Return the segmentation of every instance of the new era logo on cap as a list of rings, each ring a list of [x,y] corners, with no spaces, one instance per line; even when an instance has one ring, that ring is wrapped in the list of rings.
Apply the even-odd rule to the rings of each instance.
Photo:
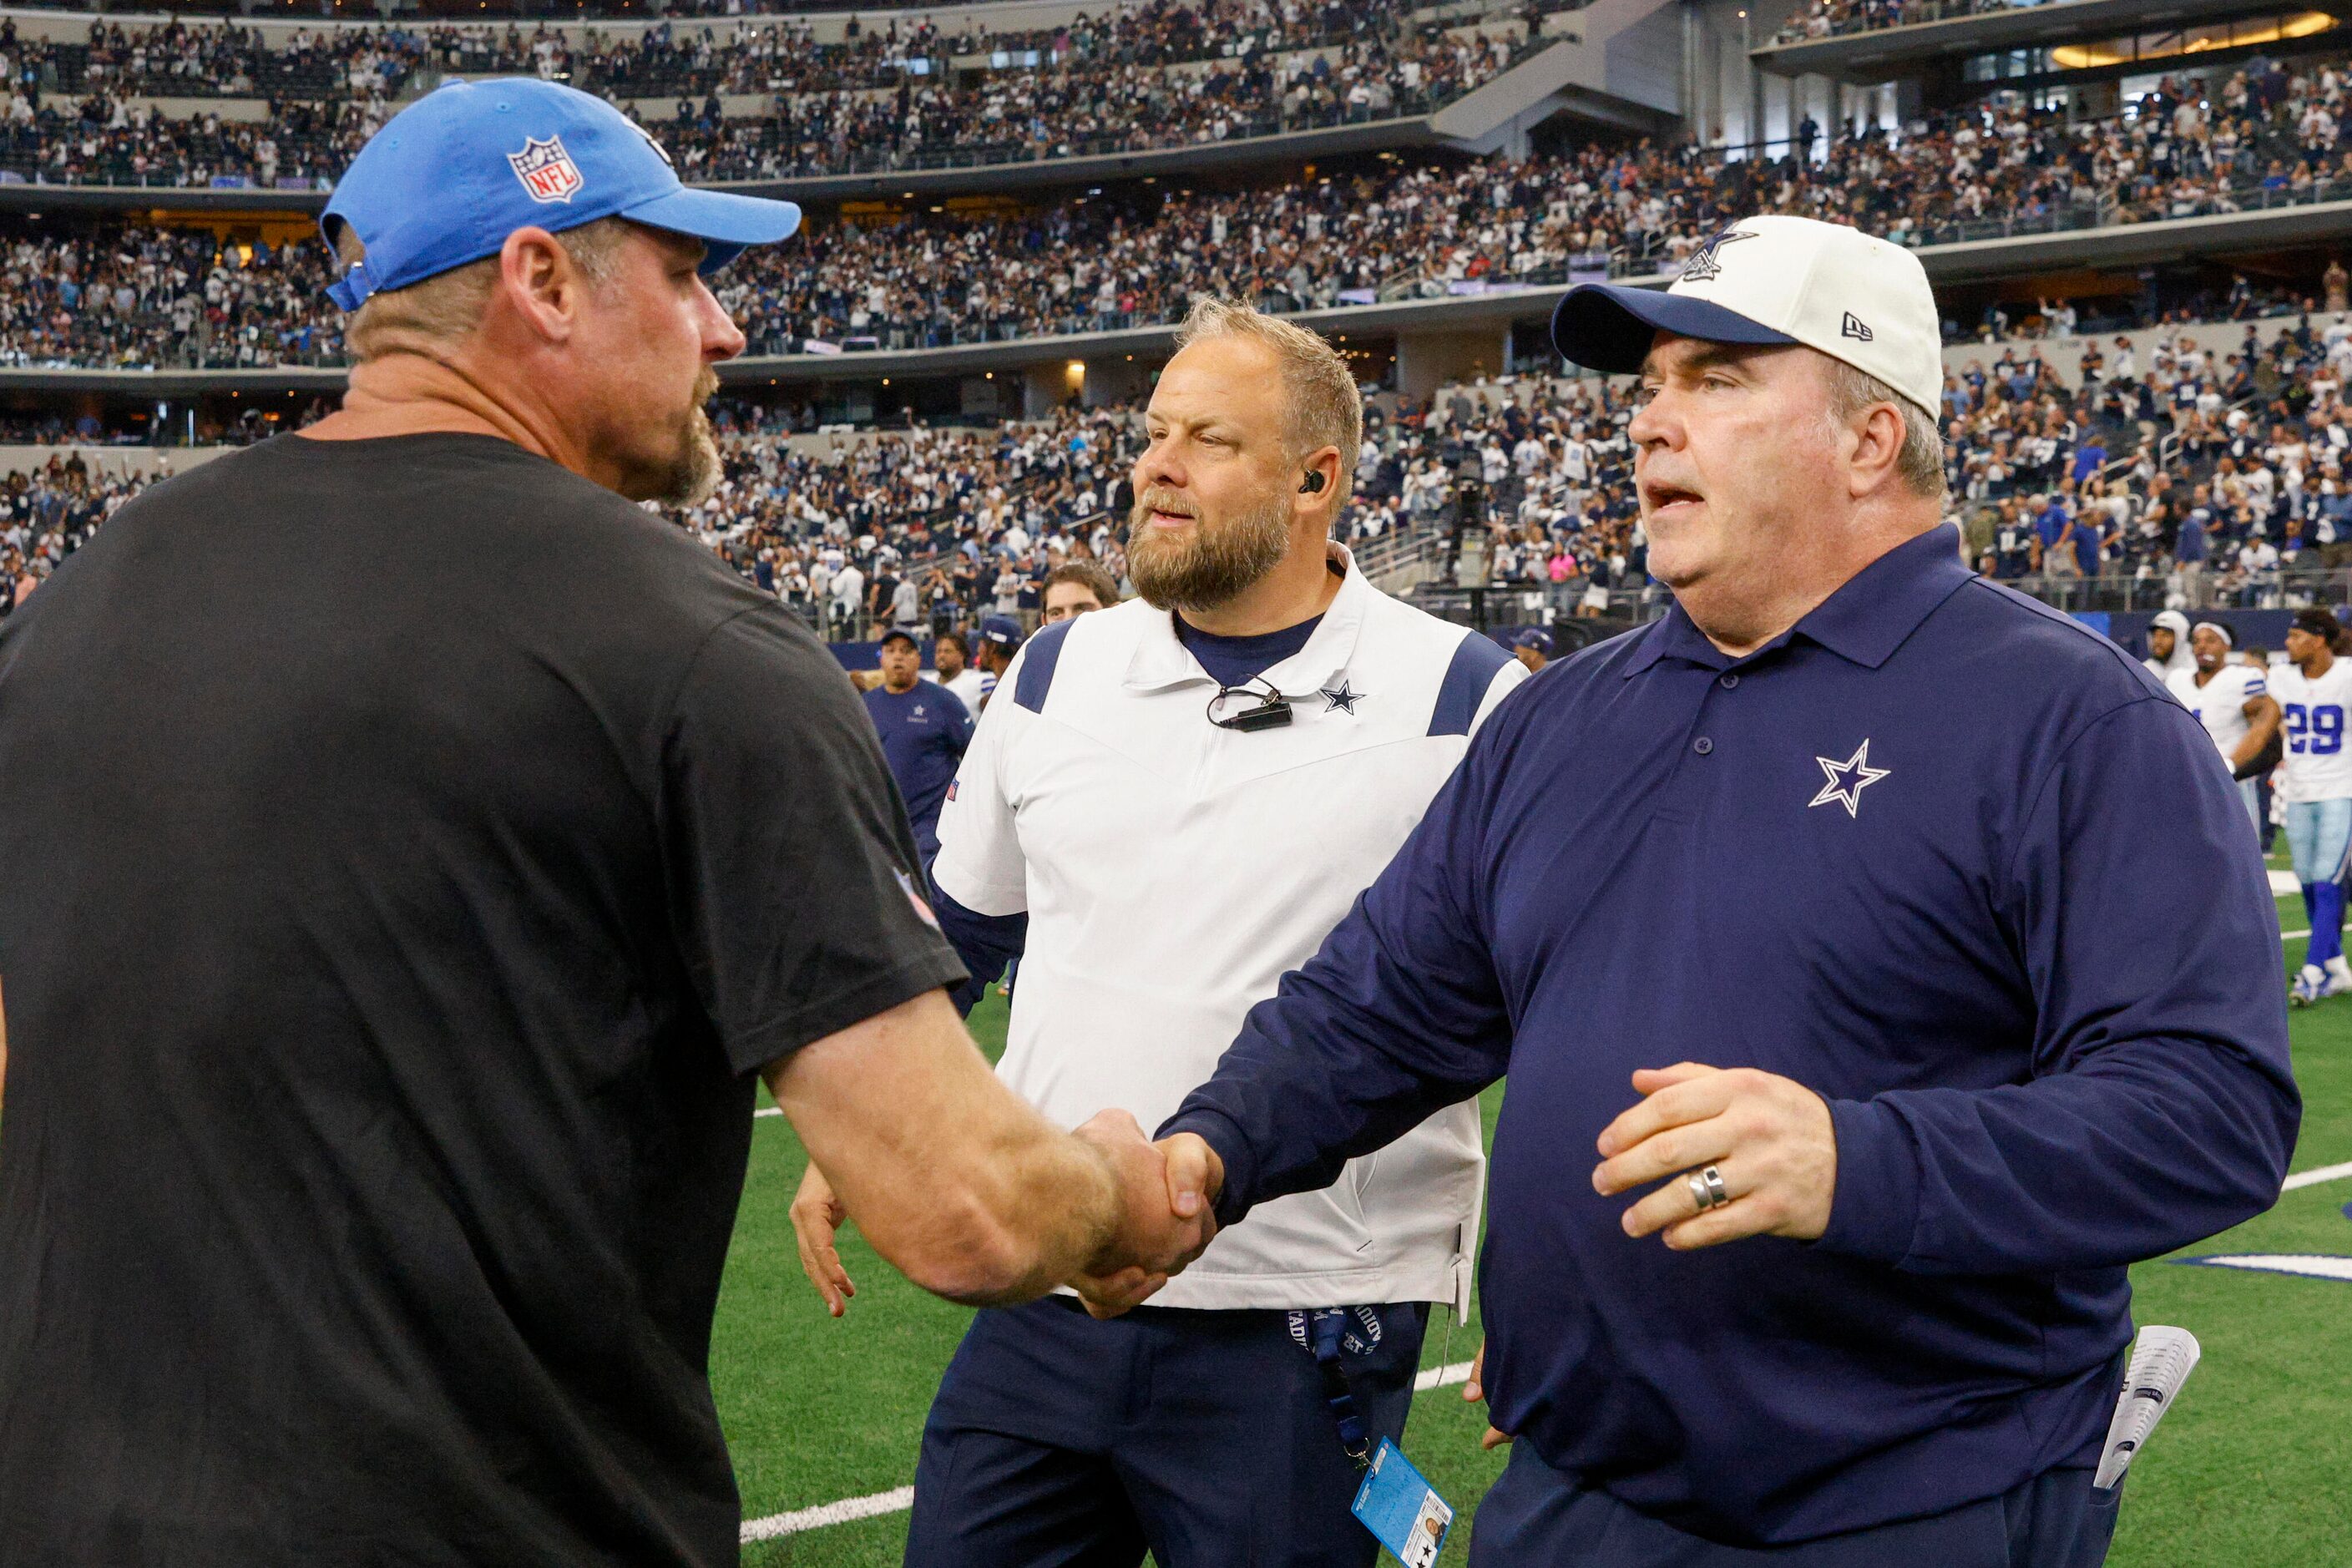
[[[559,136],[527,140],[521,152],[508,153],[508,161],[533,201],[568,203],[584,185],[581,173],[565,150]]]
[[[1899,246],[1845,226],[1784,216],[1760,216],[1739,220],[1696,249],[1672,285],[1664,290],[1621,284],[1584,284],[1570,289],[1555,312],[1552,335],[1562,355],[1577,363],[1608,373],[1636,374],[1660,331],[1706,342],[1741,345],[1803,345],[1869,374],[1930,414],[1940,405],[1943,383],[1939,314],[1924,269],[1916,255]]]

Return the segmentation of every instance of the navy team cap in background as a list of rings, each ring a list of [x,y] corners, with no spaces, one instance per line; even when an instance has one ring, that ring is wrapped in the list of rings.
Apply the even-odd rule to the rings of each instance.
[[[367,256],[326,291],[341,309],[355,311],[371,293],[402,288],[499,252],[509,234],[530,226],[556,233],[613,216],[703,240],[709,250],[700,271],[713,273],[749,246],[783,240],[800,226],[801,210],[791,202],[687,188],[652,136],[609,103],[591,94],[532,77],[448,81],[393,118],[367,142],[340,182],[320,219],[330,246],[347,224],[365,247]]]

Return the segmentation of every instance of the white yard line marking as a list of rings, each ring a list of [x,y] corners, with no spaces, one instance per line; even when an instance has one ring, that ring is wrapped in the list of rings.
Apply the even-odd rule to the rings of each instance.
[[[740,1542],[746,1544],[839,1524],[911,1510],[914,1489],[909,1486],[743,1522]],[[1464,1362],[1423,1370],[1414,1380],[1417,1392],[1466,1383],[1473,1363]]]
[[[1416,1391],[1424,1392],[1435,1388],[1460,1384],[1468,1381],[1474,1363],[1463,1362],[1421,1371],[1415,1380]]]
[[[779,1117],[782,1114],[781,1108],[772,1107],[770,1108],[755,1110],[754,1114],[755,1118]]]
[[[2312,1169],[2287,1176],[2283,1184],[2282,1191],[2288,1191],[2352,1176],[2352,1162]]]
[[[746,1544],[816,1529],[910,1510],[915,1490],[910,1485],[884,1492],[844,1500],[800,1510],[782,1513],[743,1522],[740,1542]]]
[[[2214,1255],[2178,1260],[2186,1264],[2352,1281],[2352,1258],[2330,1255]]]

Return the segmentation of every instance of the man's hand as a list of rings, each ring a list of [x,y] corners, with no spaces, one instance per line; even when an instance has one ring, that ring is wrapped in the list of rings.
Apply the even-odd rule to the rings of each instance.
[[[1605,1196],[1674,1176],[1624,1212],[1622,1228],[1634,1238],[1663,1230],[1667,1247],[1686,1250],[1761,1234],[1815,1240],[1826,1230],[1834,1194],[1837,1151],[1832,1117],[1823,1098],[1791,1079],[1753,1068],[1724,1069],[1686,1062],[1667,1068],[1636,1070],[1631,1082],[1645,1099],[1612,1121],[1597,1141],[1602,1162],[1592,1174],[1595,1189]],[[1682,1175],[1711,1164],[1717,1167],[1729,1200],[1702,1213]]]
[[[1167,1177],[1171,1207],[1174,1213],[1186,1217],[1211,1210],[1221,1194],[1224,1174],[1222,1160],[1213,1148],[1198,1135],[1187,1132],[1176,1134],[1158,1143],[1167,1162]]]
[[[1475,1357],[1470,1376],[1464,1388],[1463,1397],[1465,1403],[1482,1403],[1486,1398],[1483,1382],[1483,1364],[1486,1346],[1483,1342]],[[1489,1424],[1481,1437],[1481,1450],[1490,1450],[1514,1441],[1513,1437]]]
[[[844,1316],[846,1299],[855,1297],[856,1289],[840,1259],[835,1242],[836,1231],[848,1214],[819,1168],[813,1163],[807,1166],[802,1184],[789,1211],[795,1234],[802,1268],[835,1318]]]
[[[1096,1318],[1115,1317],[1140,1304],[1202,1251],[1217,1229],[1212,1205],[1223,1167],[1202,1141],[1181,1134],[1160,1146],[1148,1142],[1131,1113],[1109,1109],[1076,1130],[1076,1135],[1101,1151],[1118,1185],[1122,1216],[1113,1237],[1083,1274],[1069,1282]]]

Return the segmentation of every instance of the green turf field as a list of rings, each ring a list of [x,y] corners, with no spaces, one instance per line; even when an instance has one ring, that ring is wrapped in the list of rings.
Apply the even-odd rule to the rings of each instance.
[[[2203,1342],[2203,1360],[2186,1394],[2133,1470],[2112,1563],[2116,1568],[2336,1568],[2352,1563],[2352,1510],[2345,1505],[2344,1476],[2352,1468],[2352,1283],[2152,1262],[2134,1270],[2137,1321],[2188,1326]],[[805,1159],[788,1125],[772,1116],[761,1121],[717,1323],[711,1371],[750,1520],[887,1491],[911,1483],[917,1436],[929,1398],[970,1314],[909,1288],[849,1234],[842,1248],[860,1291],[845,1321],[831,1321],[799,1273],[786,1208]],[[2352,996],[2293,1015],[2292,1039],[2306,1110],[2293,1171],[2352,1162]],[[1483,1411],[1462,1404],[1455,1387],[1420,1394],[1407,1437],[1412,1457],[1467,1521],[1503,1458],[1478,1450]],[[2352,1177],[2288,1192],[2273,1211],[2188,1252],[2352,1252]],[[745,1547],[745,1565],[897,1565],[908,1516],[897,1511],[793,1533]],[[1467,1361],[1480,1340],[1475,1317],[1450,1335],[1433,1320],[1424,1364]],[[973,1016],[973,1031],[992,1055],[1002,1046],[1004,1005],[993,996]],[[1466,1561],[1467,1528],[1451,1537],[1443,1563]],[[2304,925],[2299,900],[2282,901],[2283,930]],[[1490,1133],[1501,1088],[1485,1097]],[[2288,942],[2289,961],[2300,964],[2302,942]]]

